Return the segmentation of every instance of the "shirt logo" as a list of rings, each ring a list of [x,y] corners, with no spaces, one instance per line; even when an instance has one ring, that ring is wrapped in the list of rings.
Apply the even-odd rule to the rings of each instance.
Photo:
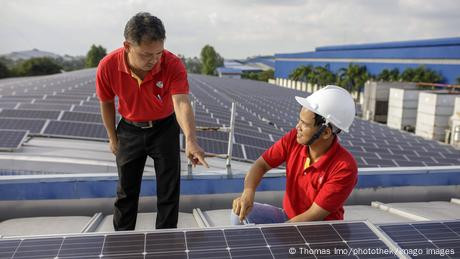
[[[158,81],[156,84],[157,87],[159,88],[163,88],[163,82],[162,81]]]
[[[320,185],[321,185],[323,180],[323,176],[321,176],[320,178],[319,176],[318,183]]]

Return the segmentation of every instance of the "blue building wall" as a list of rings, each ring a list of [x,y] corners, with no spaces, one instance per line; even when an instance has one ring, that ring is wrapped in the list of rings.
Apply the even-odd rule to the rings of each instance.
[[[349,63],[352,63],[366,66],[369,73],[376,75],[384,69],[389,69],[398,68],[400,72],[409,67],[413,68],[423,65],[431,69],[440,73],[444,78],[444,83],[452,84],[456,83],[456,78],[460,77],[460,38],[455,38],[426,40],[369,44],[318,47],[312,52],[275,54],[275,78],[287,78],[292,71],[299,66],[304,65],[322,66],[329,65],[330,70],[336,74],[340,68],[347,67]],[[305,60],[307,59],[330,59],[326,61]],[[456,63],[454,64],[438,64],[445,62]],[[394,62],[388,63],[388,59],[394,59]],[[354,62],[353,59],[360,59]],[[378,59],[385,59],[385,62]]]

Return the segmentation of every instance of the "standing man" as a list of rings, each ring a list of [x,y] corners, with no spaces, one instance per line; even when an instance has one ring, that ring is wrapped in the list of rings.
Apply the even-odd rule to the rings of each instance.
[[[110,148],[116,157],[119,179],[117,189],[117,198],[114,205],[114,230],[135,230],[139,196],[144,168],[147,156],[153,157],[157,187],[157,209],[156,228],[177,228],[180,186],[180,165],[179,124],[186,138],[186,155],[193,163],[208,166],[204,158],[204,152],[197,143],[194,117],[188,96],[189,89],[186,70],[180,59],[170,52],[164,49],[165,29],[160,19],[148,13],[142,12],[132,17],[125,26],[123,47],[108,54],[98,65],[96,80],[96,91],[99,99],[103,122],[108,134]],[[122,118],[115,129],[115,96],[118,96],[118,110]]]
[[[231,218],[233,224],[241,224],[241,222],[258,224],[323,220],[338,220],[343,219],[344,210],[343,205],[357,182],[357,163],[351,154],[340,145],[336,135],[342,131],[348,132],[355,116],[355,104],[350,94],[342,88],[330,85],[317,91],[306,98],[296,97],[297,101],[303,106],[299,115],[299,120],[295,128],[285,135],[259,157],[246,176],[242,195],[234,200]],[[269,169],[279,167],[284,161],[286,165],[286,190],[283,202],[283,209],[266,204],[254,203],[255,191],[263,176]]]

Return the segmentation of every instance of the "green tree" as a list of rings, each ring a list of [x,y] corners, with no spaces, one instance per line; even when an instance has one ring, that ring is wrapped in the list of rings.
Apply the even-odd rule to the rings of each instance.
[[[9,76],[10,74],[8,67],[2,62],[0,62],[0,78],[4,78]]]
[[[258,78],[258,73],[254,72],[246,72],[248,71],[241,73],[241,78],[246,79],[254,80],[258,80],[259,76]]]
[[[263,81],[268,82],[269,79],[274,79],[274,70],[272,69],[267,70],[263,71],[258,74],[258,79],[259,81]]]
[[[262,81],[267,82],[269,78],[270,79],[274,79],[274,71],[273,69],[269,69],[261,72],[244,72],[241,74],[241,78],[253,80]]]
[[[313,70],[313,66],[310,65],[306,66],[302,66],[304,65],[297,67],[293,72],[292,70],[291,74],[287,77],[292,80],[299,81],[307,82],[308,76],[312,71]]]
[[[323,67],[321,66],[317,66],[309,73],[308,78],[310,79],[309,81],[310,83],[315,84],[319,86],[325,86],[329,84],[334,84],[336,81],[336,75],[330,71],[329,72],[328,66]]]
[[[79,70],[85,68],[86,58],[85,56],[81,56],[73,57],[68,56],[66,57],[57,57],[59,58],[55,59],[56,63],[60,65],[64,71],[68,71]]]
[[[365,66],[358,66],[360,65],[350,63],[347,68],[341,68],[339,71],[338,84],[346,89],[350,92],[357,91],[358,95],[357,97],[359,101],[360,96],[360,92],[365,82],[369,79],[369,75]]]
[[[459,84],[460,86],[460,77],[459,76],[456,80],[458,85]]]
[[[223,66],[223,58],[217,53],[213,47],[209,45],[205,45],[202,49],[200,54],[202,67],[201,68],[201,73],[207,75],[217,75],[216,70],[217,67]]]
[[[97,67],[100,61],[103,57],[107,55],[106,49],[100,45],[98,46],[97,46],[93,44],[88,52],[86,56],[85,67],[89,68],[93,67]]]
[[[398,81],[400,76],[399,74],[399,70],[396,68],[395,68],[391,70],[387,69],[384,69],[378,74],[376,79],[379,81]]]
[[[200,74],[202,70],[202,64],[199,58],[195,57],[191,58],[192,57],[186,58],[183,55],[181,58],[186,68],[189,73],[193,73]]]
[[[422,65],[415,68],[409,68],[405,69],[401,75],[401,80],[407,82],[415,82],[434,83],[439,83],[443,81],[443,78],[441,74],[435,71],[431,70],[427,68],[423,65]]]
[[[25,61],[19,64],[13,69],[15,75],[20,76],[26,76],[45,75],[59,73],[61,72],[62,67],[55,62],[55,60],[47,57],[41,57],[39,58],[32,58]]]

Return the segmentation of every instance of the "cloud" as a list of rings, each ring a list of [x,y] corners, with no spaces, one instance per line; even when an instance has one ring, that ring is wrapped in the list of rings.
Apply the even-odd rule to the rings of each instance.
[[[110,50],[121,46],[123,39],[123,28],[130,17],[140,11],[147,11],[163,19],[167,32],[166,47],[175,53],[197,56],[204,44],[211,44],[222,55],[227,58],[242,58],[258,54],[267,54],[310,51],[319,46],[420,39],[444,37],[458,37],[460,24],[460,6],[456,0],[423,1],[409,0],[331,0],[327,1],[313,0],[225,0],[221,1],[205,0],[192,1],[182,0],[113,0],[109,1],[69,0],[64,1],[54,0],[1,0],[0,5],[0,37],[2,41],[0,53],[36,48],[61,54],[85,54],[93,43],[102,45]]]

